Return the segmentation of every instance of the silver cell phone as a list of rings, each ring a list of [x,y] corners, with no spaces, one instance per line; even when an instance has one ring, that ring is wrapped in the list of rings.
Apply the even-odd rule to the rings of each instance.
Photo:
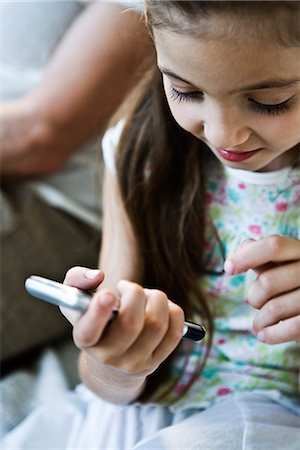
[[[33,275],[25,280],[25,290],[31,295],[37,298],[53,304],[57,306],[61,306],[75,310],[82,311],[86,310],[91,300],[92,295],[90,292],[81,290],[77,288],[68,286],[63,284],[40,276]],[[206,331],[203,326],[195,323],[185,321],[182,338],[192,340],[197,342],[204,338]],[[110,321],[116,317],[118,311],[114,311]]]

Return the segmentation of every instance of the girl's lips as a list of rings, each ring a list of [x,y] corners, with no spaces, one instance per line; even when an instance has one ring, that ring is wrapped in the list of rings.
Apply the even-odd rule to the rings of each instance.
[[[241,152],[230,151],[228,150],[216,149],[217,151],[223,159],[230,161],[236,162],[243,161],[250,158],[255,154],[260,151],[260,149],[252,150],[253,151]]]

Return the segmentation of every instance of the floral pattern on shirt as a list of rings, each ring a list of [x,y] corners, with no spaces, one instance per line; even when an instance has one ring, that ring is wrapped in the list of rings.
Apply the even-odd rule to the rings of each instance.
[[[213,349],[200,376],[188,391],[183,393],[201,362],[205,351],[205,339],[200,343],[182,340],[172,374],[173,378],[160,387],[154,400],[164,394],[162,402],[170,405],[170,409],[177,410],[193,408],[202,409],[235,392],[261,392],[291,409],[300,415],[300,403],[298,382],[300,361],[300,348],[293,342],[276,345],[267,345],[258,341],[251,330],[255,311],[247,302],[247,293],[250,285],[256,276],[251,270],[246,273],[231,277],[225,275],[208,275],[199,280],[203,291],[207,293],[215,317],[215,331],[213,341]],[[219,272],[223,270],[224,257],[233,253],[246,238],[256,239],[273,234],[300,239],[300,170],[287,168],[277,172],[259,173],[224,168],[219,164],[215,164],[210,167],[206,196],[208,207],[206,250],[207,267]],[[115,174],[114,154],[123,125],[122,120],[106,133],[103,140],[103,154],[106,166],[111,172]],[[214,224],[222,241],[223,251],[216,242],[215,235],[211,231],[210,223]],[[174,380],[179,380],[171,391]]]
[[[300,360],[300,350],[296,343],[285,343],[277,345],[268,345],[258,341],[252,332],[252,324],[256,311],[247,303],[247,291],[255,276],[254,272],[250,271],[231,277],[227,275],[208,275],[199,281],[203,290],[207,295],[212,306],[215,320],[215,330],[213,348],[201,375],[187,392],[181,396],[202,358],[205,350],[205,343],[194,344],[185,342],[173,371],[173,376],[177,378],[184,366],[184,374],[164,401],[172,404],[172,410],[195,408],[205,408],[222,398],[235,392],[250,391],[262,392],[292,409],[300,415],[299,387],[298,383]],[[234,171],[220,168],[214,170],[208,184],[207,197],[210,218],[216,227],[226,255],[233,254],[244,240],[251,238],[256,239],[273,234],[288,236],[300,239],[300,171],[296,169],[278,171],[278,178],[275,183],[264,182],[265,173],[253,173],[253,180],[243,180],[240,176],[236,176]],[[207,263],[209,267],[219,267],[222,256],[219,246],[215,242],[212,234],[207,236]],[[237,171],[238,175],[243,175],[242,171]],[[189,351],[188,362],[186,356]]]

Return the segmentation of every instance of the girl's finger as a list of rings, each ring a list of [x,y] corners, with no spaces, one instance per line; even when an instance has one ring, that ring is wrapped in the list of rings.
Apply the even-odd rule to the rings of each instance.
[[[101,350],[104,358],[108,357],[111,363],[113,358],[118,358],[126,352],[141,333],[144,325],[144,321],[146,298],[143,288],[137,284],[129,281],[122,280],[117,285],[120,296],[119,301],[118,315],[109,328],[109,332],[105,334],[101,340]]]
[[[64,283],[65,284],[85,290],[89,290],[96,289],[100,285],[104,278],[104,273],[99,269],[91,269],[89,268],[76,266],[68,270],[65,276]]]
[[[79,311],[64,307],[60,306],[59,308],[61,312],[72,325],[74,326],[75,322],[76,323],[83,313]]]
[[[245,240],[240,244],[239,248],[241,248],[249,244],[250,243],[255,241],[255,239],[249,238]]]
[[[140,364],[150,360],[155,349],[159,346],[167,331],[169,326],[169,302],[166,295],[161,291],[153,289],[144,289],[147,300],[145,311],[144,326],[142,331],[138,338],[128,350],[125,357],[131,360],[132,366],[136,370]]]
[[[253,322],[253,328],[256,333],[265,328],[269,326],[274,325],[283,320],[285,320],[293,317],[300,316],[300,289],[296,290],[288,293],[288,294],[269,300],[259,311],[256,315]]]
[[[300,260],[292,263],[288,263],[279,266],[277,265],[260,273],[256,279],[251,285],[248,292],[248,301],[254,308],[260,308],[270,299],[286,292],[292,291],[300,287]]]
[[[225,261],[224,268],[225,272],[229,275],[235,275],[246,271],[249,269],[254,269],[271,262],[276,263],[296,260],[300,260],[300,241],[289,237],[284,237],[276,235],[272,235],[259,240],[250,242],[246,245],[241,246],[238,250]]]
[[[182,309],[176,304],[170,301],[169,304],[169,318],[168,329],[163,339],[160,344],[154,352],[152,356],[153,360],[156,364],[160,364],[164,360],[173,352],[178,345],[181,340],[184,324],[184,313]]]
[[[119,301],[114,293],[106,290],[103,290],[98,292],[94,295],[88,308],[84,314],[75,322],[73,330],[73,336],[75,344],[78,348],[87,348],[96,345],[100,338],[112,314],[113,309],[117,307]]]
[[[300,343],[300,315],[280,322],[275,325],[270,326],[263,329],[258,332],[257,337],[260,341],[269,344],[277,344],[291,341],[295,341]]]

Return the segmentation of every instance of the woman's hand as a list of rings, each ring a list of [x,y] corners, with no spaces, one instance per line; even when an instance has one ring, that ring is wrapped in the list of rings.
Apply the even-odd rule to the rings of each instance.
[[[87,310],[83,314],[75,316],[64,308],[63,312],[73,325],[73,333],[75,345],[87,353],[89,360],[89,367],[93,367],[95,374],[105,373],[105,380],[109,375],[115,384],[119,385],[115,388],[120,389],[120,383],[125,385],[129,379],[140,383],[145,380],[147,376],[154,372],[176,347],[181,339],[184,325],[184,315],[182,309],[177,305],[171,302],[163,292],[155,289],[146,289],[135,283],[123,280],[117,284],[117,290],[101,288],[95,293]],[[103,280],[104,276],[102,272],[94,271],[95,279],[87,278],[93,276],[93,272],[84,268],[76,267],[67,272],[65,283],[83,289],[95,289]],[[107,326],[109,320],[114,309],[118,309],[118,316]]]
[[[235,275],[251,269],[257,273],[257,277],[250,287],[248,293],[248,302],[258,310],[253,323],[253,329],[260,341],[272,344],[295,341],[300,345],[300,241],[289,237],[284,237],[277,235],[273,235],[256,240],[246,240],[238,250],[226,260],[224,267],[226,274]]]

